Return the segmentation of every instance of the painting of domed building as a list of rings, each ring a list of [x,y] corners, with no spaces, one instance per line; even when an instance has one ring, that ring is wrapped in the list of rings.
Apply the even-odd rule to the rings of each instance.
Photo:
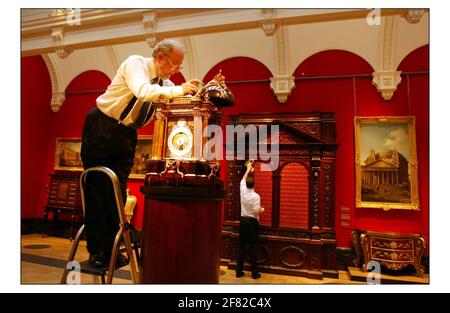
[[[380,152],[376,152],[372,149],[361,167],[362,201],[388,202],[398,201],[406,203],[410,201],[410,185],[408,173],[408,160],[394,148],[393,150],[385,150]]]
[[[391,116],[387,117],[355,117],[356,193],[356,207],[366,207],[387,209],[419,209],[416,139],[415,134],[415,121],[413,116]]]

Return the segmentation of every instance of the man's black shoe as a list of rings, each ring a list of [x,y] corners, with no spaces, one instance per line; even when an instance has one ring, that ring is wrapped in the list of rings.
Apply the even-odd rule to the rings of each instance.
[[[106,267],[106,262],[105,255],[102,253],[104,252],[102,252],[98,253],[90,254],[89,259],[89,264],[94,267],[101,268]]]
[[[252,273],[252,277],[253,279],[257,279],[261,278],[261,274],[259,273]]]
[[[244,272],[242,271],[237,271],[236,274],[237,279],[238,278],[244,276]]]

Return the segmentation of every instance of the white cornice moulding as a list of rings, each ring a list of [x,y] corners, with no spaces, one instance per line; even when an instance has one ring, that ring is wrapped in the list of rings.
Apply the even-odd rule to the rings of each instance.
[[[24,56],[53,52],[58,48],[61,56],[72,51],[71,50],[140,41],[145,37],[151,46],[162,38],[170,38],[238,30],[242,30],[262,27],[262,23],[266,23],[266,30],[270,35],[278,26],[366,17],[368,9],[273,9],[269,10],[253,9],[163,9],[158,10],[140,9],[82,9],[80,13],[80,25],[68,25],[65,17],[51,17],[35,20],[29,19],[22,21],[21,29],[22,41],[21,49]],[[54,29],[65,29],[62,33],[55,34],[56,38],[56,43],[47,34]],[[382,12],[389,15],[399,14],[399,9],[388,9]]]
[[[285,27],[282,26],[273,37],[275,56],[276,67],[277,73],[271,79],[270,86],[274,93],[280,103],[286,102],[292,90],[295,86],[295,77],[287,75],[288,61],[287,37]]]
[[[279,102],[283,103],[287,101],[288,96],[290,95],[293,88],[295,88],[295,80],[294,82],[295,77],[288,75],[280,75],[282,76],[271,77],[270,79],[271,81],[270,86],[271,88],[274,92]]]
[[[377,90],[381,95],[384,100],[390,100],[396,90],[398,85],[401,81],[401,71],[383,71],[377,72],[372,73],[373,78],[372,83],[377,89]]]
[[[186,49],[185,60],[187,60],[183,63],[187,65],[184,70],[183,73],[184,78],[188,81],[191,79],[198,79],[197,74],[197,63],[195,57],[196,55],[195,46],[191,37],[183,37],[182,40],[183,44]]]
[[[119,62],[120,61],[119,58],[118,54],[114,46],[112,45],[106,47],[108,54],[111,60],[112,66],[113,64],[113,69],[114,73],[117,71],[120,65]],[[111,81],[113,77],[110,77]]]

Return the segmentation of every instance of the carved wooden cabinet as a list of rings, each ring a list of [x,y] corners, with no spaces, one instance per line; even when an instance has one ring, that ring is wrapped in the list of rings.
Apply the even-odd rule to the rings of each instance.
[[[48,196],[48,201],[44,209],[44,228],[43,237],[48,231],[48,216],[49,212],[53,212],[54,216],[53,219],[54,223],[54,227],[56,227],[58,220],[60,214],[68,214],[71,218],[70,238],[73,239],[74,221],[76,217],[82,217],[82,209],[79,182],[80,173],[77,172],[61,173],[50,174],[50,182]]]
[[[320,279],[324,276],[338,278],[336,259],[336,246],[334,200],[335,182],[336,130],[336,123],[333,113],[316,112],[312,113],[296,113],[241,114],[229,117],[228,126],[242,125],[258,133],[258,142],[274,142],[275,138],[279,138],[279,166],[271,171],[260,171],[265,156],[259,151],[255,163],[255,191],[260,194],[262,206],[266,209],[260,217],[260,237],[258,255],[258,266],[260,271]],[[245,136],[246,151],[245,160],[236,157],[228,162],[227,190],[222,237],[222,263],[233,269],[236,265],[236,256],[240,210],[240,181],[245,171],[245,161],[250,158],[248,140],[256,134],[240,132],[236,136]],[[267,126],[267,138],[261,138],[261,126]],[[279,129],[277,136],[270,131],[272,125],[277,125]],[[226,151],[239,151],[227,142]]]
[[[371,261],[376,261],[390,269],[395,270],[399,270],[410,264],[414,266],[420,277],[424,276],[424,270],[421,264],[421,260],[425,246],[425,241],[422,235],[416,234],[388,233],[380,232],[371,232],[369,231],[361,234],[360,241],[364,255],[364,260],[363,269],[367,270],[368,263]]]

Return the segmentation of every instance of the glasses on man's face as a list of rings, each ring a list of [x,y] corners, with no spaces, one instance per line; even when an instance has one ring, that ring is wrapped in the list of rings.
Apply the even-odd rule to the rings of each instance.
[[[171,67],[174,69],[181,70],[183,68],[181,63],[179,64],[174,63],[169,57],[170,56],[166,56],[166,60],[168,60],[168,63],[169,61]]]

